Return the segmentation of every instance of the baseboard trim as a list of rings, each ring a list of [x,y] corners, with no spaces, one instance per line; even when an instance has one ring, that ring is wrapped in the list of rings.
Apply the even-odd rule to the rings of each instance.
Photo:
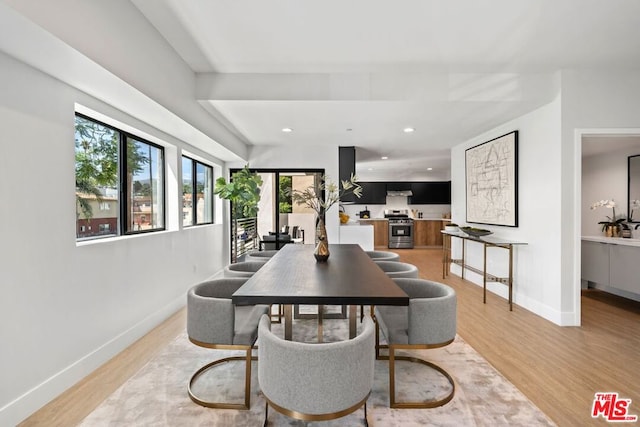
[[[58,396],[149,332],[179,310],[185,306],[186,302],[184,295],[180,295],[176,299],[109,341],[65,368],[9,403],[0,409],[0,425],[16,425]]]
[[[514,286],[513,300],[513,304],[521,307],[543,318],[560,326],[580,326],[575,324],[575,316],[573,312],[561,312],[527,296],[517,292],[517,288]],[[508,300],[508,285],[491,282],[487,284],[487,291]],[[483,279],[481,275],[465,269],[465,280],[466,280],[480,287],[483,287]],[[450,273],[455,275],[461,278],[461,267],[452,263]],[[504,303],[508,308],[508,304]]]

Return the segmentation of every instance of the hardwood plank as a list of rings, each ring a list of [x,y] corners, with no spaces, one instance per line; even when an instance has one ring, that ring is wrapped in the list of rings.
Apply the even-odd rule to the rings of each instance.
[[[183,308],[157,327],[89,375],[19,424],[19,427],[43,426],[52,427],[66,427],[78,424],[112,393],[123,384],[141,368],[161,349],[168,344],[186,328],[186,309]]]
[[[595,392],[617,392],[624,398],[632,399],[631,414],[640,415],[640,358],[636,355],[640,344],[640,304],[598,291],[584,291],[582,298],[582,327],[560,327],[516,305],[513,312],[509,312],[507,300],[488,292],[486,305],[482,303],[482,287],[463,280],[453,274],[442,280],[441,250],[422,250],[396,250],[402,261],[417,265],[423,278],[447,283],[455,289],[458,295],[458,333],[542,410],[559,425],[603,425],[604,420],[591,418],[591,408]]]
[[[448,283],[456,290],[458,297],[458,333],[543,411],[560,426],[607,425],[603,419],[591,419],[590,413],[595,392],[606,391],[618,392],[624,398],[632,399],[631,414],[640,415],[640,361],[637,353],[640,343],[640,304],[598,291],[585,291],[582,297],[582,327],[560,327],[516,305],[513,312],[509,311],[506,300],[491,293],[487,297],[487,304],[482,304],[482,288],[452,275],[442,280],[441,249],[397,249],[402,261],[418,266],[422,278]],[[182,310],[149,334],[26,420],[20,426],[67,426],[76,424],[92,411],[98,404],[149,360],[157,350],[171,341],[185,326],[185,310]]]

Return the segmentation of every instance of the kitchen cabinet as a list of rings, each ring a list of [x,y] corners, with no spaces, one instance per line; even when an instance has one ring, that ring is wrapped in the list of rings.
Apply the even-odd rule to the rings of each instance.
[[[387,189],[385,182],[359,182],[358,184],[362,187],[363,191],[361,198],[354,198],[357,204],[371,205],[382,204],[382,205],[386,204]]]
[[[409,197],[408,204],[451,204],[451,181],[435,181],[433,182],[411,182],[411,190],[413,195]]]
[[[409,182],[405,182],[394,181],[390,182],[386,182],[386,189],[389,191],[407,191],[411,190],[411,183]]]
[[[439,220],[422,220],[418,219],[414,221],[414,247],[420,248],[421,247],[442,247],[443,243],[443,234],[440,232],[444,227],[443,221]]]

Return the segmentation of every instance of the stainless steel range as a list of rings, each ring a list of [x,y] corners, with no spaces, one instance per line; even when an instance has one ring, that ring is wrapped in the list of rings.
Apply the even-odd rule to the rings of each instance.
[[[414,228],[413,219],[409,218],[408,210],[385,210],[385,218],[388,218],[389,222],[388,231],[389,229],[388,248],[414,248]]]

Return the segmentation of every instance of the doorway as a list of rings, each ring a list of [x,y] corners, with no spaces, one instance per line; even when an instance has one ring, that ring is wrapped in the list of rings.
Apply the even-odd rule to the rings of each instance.
[[[260,199],[256,218],[244,219],[244,221],[253,223],[255,240],[257,244],[248,246],[244,251],[238,250],[239,260],[245,254],[253,251],[272,250],[278,250],[287,244],[315,244],[315,236],[316,216],[314,211],[304,206],[297,205],[291,201],[291,191],[296,190],[302,191],[309,187],[318,188],[325,173],[324,169],[277,169],[251,168],[252,172],[259,174],[262,179],[263,183],[260,189]],[[236,170],[231,170],[231,176]]]
[[[590,249],[589,239],[604,236],[600,222],[615,215],[616,219],[624,218],[626,222],[630,213],[628,180],[628,157],[640,154],[640,129],[587,129],[576,131],[576,165],[577,201],[576,210],[579,220],[575,231],[577,235],[576,250],[576,270],[578,274],[575,290],[575,301],[579,317],[582,291],[590,287],[601,287],[585,280],[585,276],[591,276],[589,269],[583,270],[583,264],[588,267],[590,263],[583,263],[583,257],[587,256],[583,247],[585,243]],[[613,200],[615,204],[615,211],[610,207],[598,207],[591,209],[591,205],[597,205],[600,200]],[[594,255],[588,250],[589,258]],[[613,293],[617,293],[616,289],[610,289]],[[598,246],[592,243],[591,246]],[[634,216],[638,216],[637,211]]]

